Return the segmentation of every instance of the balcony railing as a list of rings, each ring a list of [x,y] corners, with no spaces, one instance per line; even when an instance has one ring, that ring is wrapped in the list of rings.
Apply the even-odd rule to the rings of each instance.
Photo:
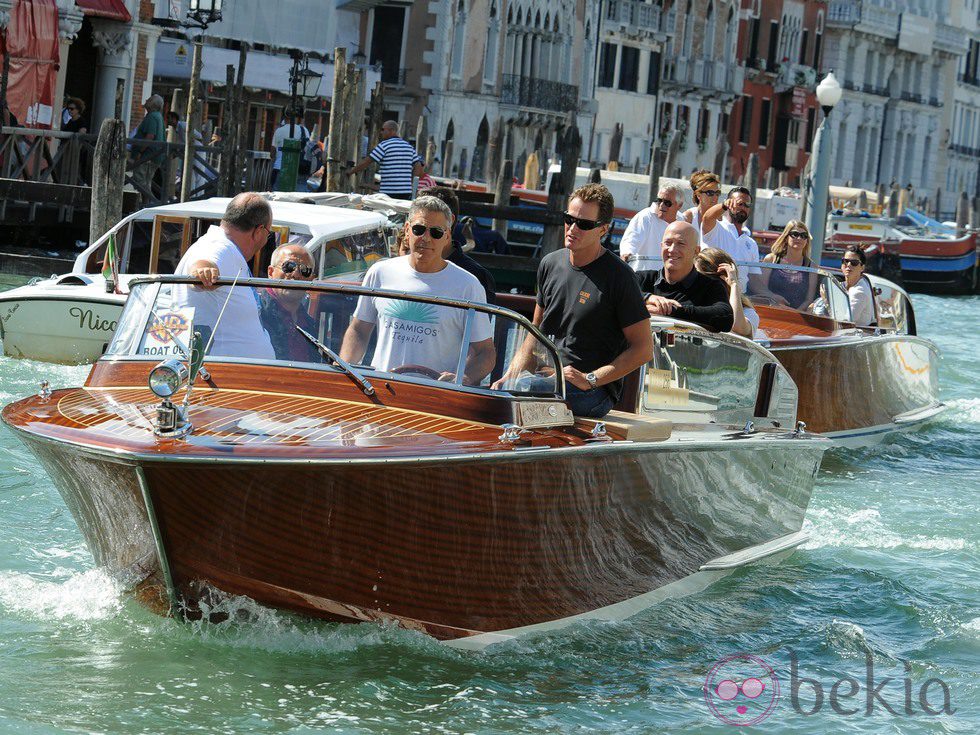
[[[936,30],[935,45],[946,51],[957,54],[965,54],[968,49],[968,41],[966,33],[963,29],[944,24],[943,22],[936,25]]]
[[[745,68],[740,65],[732,65],[726,62],[707,59],[696,59],[682,56],[665,62],[663,82],[669,85],[688,86],[706,91],[741,94],[743,88]]]
[[[921,104],[926,104],[927,102],[925,97],[919,94],[906,91],[901,92],[901,100]]]
[[[980,157],[980,149],[958,144],[950,144],[949,149],[956,153],[963,155],[974,157]]]
[[[900,19],[899,12],[878,6],[864,0],[831,0],[828,8],[827,23],[832,26],[861,26],[861,30],[894,39],[898,35]]]
[[[663,30],[661,26],[662,18],[660,7],[636,0],[610,0],[607,11],[607,19],[612,22],[624,25],[630,28],[658,32]]]
[[[865,93],[883,97],[889,96],[887,88],[879,87],[875,85],[869,84],[865,84],[862,89]]]
[[[980,87],[980,78],[962,73],[958,73],[957,78],[959,82],[968,85]]]
[[[501,103],[561,112],[578,110],[578,87],[556,81],[525,77],[505,73],[502,77]]]

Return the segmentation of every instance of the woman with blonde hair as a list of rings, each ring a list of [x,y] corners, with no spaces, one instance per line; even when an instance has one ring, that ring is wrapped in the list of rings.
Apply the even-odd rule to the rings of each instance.
[[[697,228],[700,234],[702,216],[709,209],[718,203],[721,191],[720,177],[715,173],[703,169],[699,169],[691,174],[689,181],[692,189],[694,206],[683,213],[683,217]]]
[[[727,287],[730,305],[734,313],[734,324],[731,332],[752,339],[756,337],[759,330],[759,318],[750,301],[740,292],[736,265],[730,256],[724,251],[717,248],[704,248],[695,257],[695,269],[703,275],[720,279]]]
[[[799,271],[776,269],[763,269],[763,278],[767,294],[777,302],[794,309],[798,309],[811,303],[817,294],[818,274]],[[799,220],[791,220],[771,247],[770,254],[763,259],[766,262],[811,268],[813,264],[809,257],[812,238],[805,223]]]

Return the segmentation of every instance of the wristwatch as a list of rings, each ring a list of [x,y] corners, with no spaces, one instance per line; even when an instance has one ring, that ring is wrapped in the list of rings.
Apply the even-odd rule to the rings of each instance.
[[[598,380],[596,374],[593,372],[589,372],[585,377],[587,381],[590,385],[592,389],[598,388]]]

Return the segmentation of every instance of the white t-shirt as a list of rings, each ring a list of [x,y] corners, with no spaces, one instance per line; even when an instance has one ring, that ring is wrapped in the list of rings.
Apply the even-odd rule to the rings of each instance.
[[[290,136],[290,123],[288,122],[277,128],[273,135],[272,142],[276,150],[276,157],[273,165],[273,169],[281,169],[282,163],[282,148],[286,140],[293,140],[302,141],[303,138],[310,138],[309,131],[302,125],[295,122],[293,134],[294,135]],[[300,155],[303,156],[307,155],[301,148]]]
[[[743,304],[743,313],[747,321],[752,328],[752,338],[755,338],[760,329],[760,318],[756,310]]]
[[[402,365],[421,365],[439,372],[456,372],[467,314],[466,310],[423,303],[360,295],[354,315],[359,320],[376,324],[378,332],[377,346],[371,364],[377,369],[386,371]],[[420,273],[410,266],[409,255],[377,262],[369,268],[362,283],[366,287],[486,303],[485,291],[476,277],[452,263],[447,263],[444,269],[435,273]],[[474,316],[469,343],[480,342],[492,338],[492,329],[488,314],[478,312]]]
[[[735,224],[721,217],[710,232],[703,234],[701,248],[705,249],[711,247],[722,250],[732,257],[737,263],[760,261],[758,245],[751,236],[751,231],[746,228],[738,229]],[[748,279],[749,275],[761,274],[761,268],[738,266],[739,285],[742,293],[747,293]]]
[[[275,355],[269,336],[262,327],[259,317],[259,306],[254,288],[236,285],[229,298],[229,286],[212,290],[176,284],[173,288],[173,307],[190,306],[195,307],[194,326],[208,326],[213,330],[226,299],[228,303],[220,322],[209,355],[275,360]],[[251,277],[249,266],[238,247],[227,237],[221,227],[212,225],[207,232],[186,251],[175,269],[175,275],[188,275],[192,264],[201,260],[215,263],[221,277],[242,279]]]
[[[656,261],[646,260],[638,263],[632,259],[630,263],[634,270],[656,270],[663,267],[661,244],[665,232],[669,224],[660,218],[653,207],[648,207],[637,213],[630,221],[622,237],[620,245],[620,255],[624,257],[628,255],[639,256],[645,258],[656,258]]]
[[[848,289],[848,295],[850,303],[852,321],[857,326],[869,326],[875,320],[872,291],[867,279],[862,276],[854,286]]]

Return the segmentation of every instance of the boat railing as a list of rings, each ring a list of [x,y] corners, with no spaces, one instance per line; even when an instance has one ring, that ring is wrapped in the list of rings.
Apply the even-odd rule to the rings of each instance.
[[[184,276],[140,276],[129,281],[131,293],[116,331],[103,359],[160,359],[162,346],[174,340],[160,324],[192,322],[194,332],[201,326],[206,340],[214,343],[204,361],[237,362],[288,365],[310,362],[307,351],[280,354],[278,345],[289,343],[289,338],[271,339],[276,358],[246,345],[229,351],[216,336],[226,339],[241,324],[221,323],[221,317],[214,318],[235,288],[252,292],[256,311],[245,315],[255,325],[261,314],[260,302],[289,293],[302,307],[303,317],[294,312],[297,327],[301,320],[324,346],[340,354],[359,299],[372,298],[384,300],[386,312],[377,316],[400,322],[404,339],[413,340],[420,330],[442,329],[447,322],[441,309],[453,309],[466,313],[452,317],[460,330],[460,346],[449,367],[404,364],[394,371],[375,350],[372,364],[368,357],[377,347],[377,329],[366,347],[363,362],[350,361],[370,375],[399,373],[399,379],[417,377],[447,387],[469,390],[497,388],[508,392],[565,397],[565,384],[562,361],[555,345],[525,317],[504,307],[477,302],[370,288],[353,284],[253,278],[218,278],[215,289],[204,291],[197,279]],[[463,382],[470,346],[477,342],[478,317],[488,318],[495,352],[494,366],[476,381]],[[533,367],[516,375],[504,372],[521,349],[533,360]],[[164,336],[159,349],[148,350],[149,336],[156,334]],[[287,323],[283,329],[293,336]]]

